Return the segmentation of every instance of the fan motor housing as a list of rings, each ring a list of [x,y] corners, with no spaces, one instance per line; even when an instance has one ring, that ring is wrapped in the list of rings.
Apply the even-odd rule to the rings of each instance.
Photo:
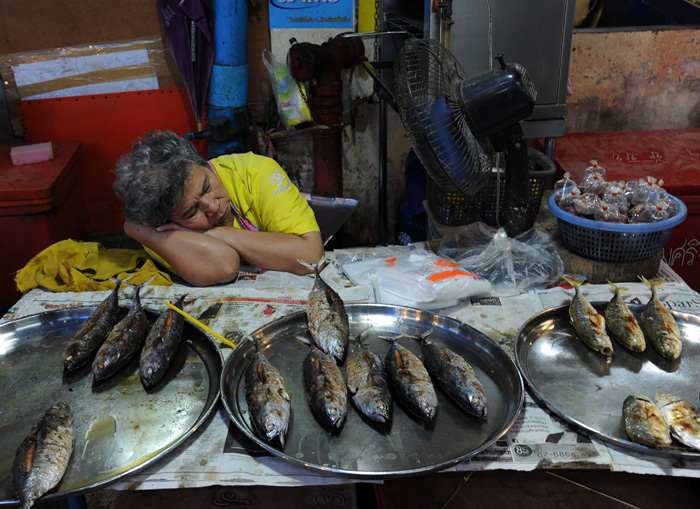
[[[482,138],[492,135],[517,122],[526,118],[531,115],[535,104],[535,98],[525,83],[521,74],[514,65],[509,65],[504,69],[493,69],[461,82],[457,91],[462,111],[475,135]]]

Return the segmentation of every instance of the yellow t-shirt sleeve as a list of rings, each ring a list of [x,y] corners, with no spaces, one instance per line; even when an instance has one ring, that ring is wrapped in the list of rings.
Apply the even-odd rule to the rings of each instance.
[[[265,160],[263,166],[255,174],[256,185],[252,187],[255,197],[256,204],[255,208],[260,221],[260,227],[265,231],[269,231],[289,233],[300,235],[312,231],[320,231],[313,211],[306,200],[299,192],[298,188],[294,185],[281,167],[273,160],[269,158],[261,158]]]

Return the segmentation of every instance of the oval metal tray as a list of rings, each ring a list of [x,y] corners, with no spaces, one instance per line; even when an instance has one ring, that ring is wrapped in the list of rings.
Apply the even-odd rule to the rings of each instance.
[[[590,349],[577,338],[568,314],[568,304],[546,310],[532,317],[518,332],[515,343],[515,357],[517,366],[532,392],[545,406],[564,420],[585,433],[595,436],[611,444],[637,452],[663,457],[700,459],[700,452],[677,450],[661,450],[644,446],[631,441],[625,431],[622,416],[622,407],[625,398],[632,393],[640,393],[652,398],[660,391],[683,397],[698,409],[698,388],[700,384],[700,372],[697,365],[700,360],[700,316],[672,312],[683,337],[683,349],[679,360],[670,361],[663,358],[647,343],[646,351],[639,353],[631,352],[613,340],[614,355],[610,364],[606,363],[606,358]],[[640,323],[641,305],[628,305]],[[607,302],[593,302],[594,307],[603,314]]]
[[[153,390],[146,392],[141,385],[138,370],[138,357],[112,377],[93,387],[90,363],[67,377],[62,370],[62,353],[68,341],[93,308],[76,308],[71,310],[52,311],[0,324],[0,391],[2,402],[0,417],[0,441],[3,445],[0,455],[0,504],[18,503],[11,481],[11,470],[16,450],[31,428],[51,405],[61,400],[66,401],[73,411],[75,420],[74,453],[61,483],[40,500],[46,500],[75,496],[111,483],[154,463],[178,446],[205,421],[218,400],[223,357],[214,342],[196,327],[186,323],[178,353],[165,377]],[[149,317],[153,322],[158,313],[148,311]]]
[[[302,363],[310,348],[296,338],[303,337],[310,341],[304,312],[295,313],[264,326],[254,333],[269,360],[281,373],[292,396],[292,416],[284,452],[260,440],[254,433],[245,400],[245,372],[254,352],[253,342],[244,342],[235,349],[224,365],[221,382],[222,401],[233,422],[243,433],[272,454],[304,467],[344,476],[360,478],[382,478],[423,473],[446,468],[469,458],[486,448],[504,435],[518,416],[523,402],[524,386],[515,364],[500,347],[481,332],[453,319],[417,309],[385,305],[357,304],[345,306],[349,314],[352,350],[354,336],[372,326],[365,339],[366,346],[383,359],[390,346],[389,342],[378,337],[404,332],[416,334],[434,330],[431,338],[462,355],[473,367],[483,385],[488,401],[488,420],[483,423],[461,411],[438,389],[439,406],[437,415],[429,426],[412,419],[395,401],[391,426],[387,428],[371,424],[350,405],[346,423],[338,436],[331,435],[318,424],[310,409],[302,380]],[[401,345],[419,355],[419,341],[405,338],[400,340]]]

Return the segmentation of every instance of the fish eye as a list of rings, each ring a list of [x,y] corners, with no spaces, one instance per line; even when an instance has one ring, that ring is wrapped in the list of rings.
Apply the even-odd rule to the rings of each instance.
[[[267,429],[270,431],[272,431],[274,429],[274,425],[270,423],[267,425]]]

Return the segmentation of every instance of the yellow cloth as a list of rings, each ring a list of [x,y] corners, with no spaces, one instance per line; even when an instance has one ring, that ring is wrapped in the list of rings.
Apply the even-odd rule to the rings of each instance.
[[[82,242],[69,239],[51,245],[32,258],[24,267],[15,273],[15,282],[19,291],[23,294],[36,287],[42,287],[55,292],[80,291],[98,291],[112,289],[116,284],[108,278],[123,279],[133,274],[129,282],[135,284],[141,284],[156,275],[155,279],[149,284],[167,286],[172,285],[171,277],[166,273],[158,269],[151,258],[146,254],[145,250],[121,249],[107,249],[101,244],[93,242]]]

